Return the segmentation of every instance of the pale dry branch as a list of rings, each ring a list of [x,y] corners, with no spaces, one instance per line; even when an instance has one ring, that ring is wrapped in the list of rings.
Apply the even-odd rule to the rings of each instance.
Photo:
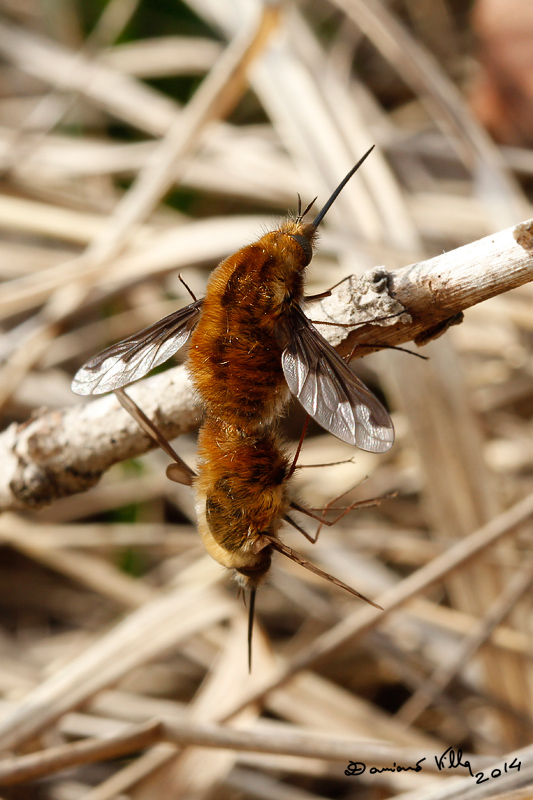
[[[528,221],[445,254],[391,273],[380,267],[358,279],[353,278],[337,287],[330,296],[308,310],[310,318],[361,325],[346,338],[346,329],[328,325],[322,327],[323,334],[346,354],[357,344],[354,356],[359,357],[381,346],[397,345],[410,340],[420,341],[440,334],[465,309],[533,279],[532,235],[533,221]],[[41,412],[22,426],[12,426],[0,436],[0,508],[5,510],[45,505],[57,498],[90,488],[111,464],[143,453],[152,445],[110,396],[63,411]],[[194,392],[182,367],[141,382],[130,390],[135,401],[161,429],[168,439],[191,430],[199,423],[200,412]],[[379,324],[361,324],[374,319],[381,320]]]
[[[144,436],[139,436],[139,427],[121,407],[113,395],[108,395],[93,402],[58,411],[40,411],[23,426],[13,425],[2,434],[0,446],[2,450],[1,469],[3,475],[0,506],[4,509],[43,506],[60,497],[90,488],[112,464],[145,452],[153,444]],[[194,392],[182,368],[177,368],[162,375],[156,376],[131,390],[133,398],[160,427],[166,437],[171,438],[193,429],[199,423],[200,411],[195,401]]]
[[[276,148],[265,133],[257,129],[252,133],[241,131],[225,123],[213,123],[209,136],[198,155],[192,154],[188,161],[186,173],[182,176],[181,181],[203,193],[229,194],[276,204],[283,210],[293,203],[298,191],[297,172],[287,157]],[[146,141],[129,143],[101,141],[87,136],[74,140],[62,136],[49,134],[44,140],[37,136],[25,134],[25,145],[29,152],[24,161],[18,161],[13,169],[19,184],[32,188],[37,184],[49,182],[50,178],[59,179],[84,178],[97,175],[133,175],[150,159],[158,146],[158,142]],[[9,166],[11,136],[0,128],[0,168],[5,169]],[[11,226],[11,210],[4,202],[1,209],[0,223],[6,227]],[[48,235],[60,238],[71,236],[70,225],[44,232]],[[15,223],[33,232],[32,215],[15,218]],[[419,204],[421,217],[429,201],[424,197]],[[91,237],[99,234],[99,228],[89,232]],[[178,170],[171,176],[175,182],[178,178]],[[80,242],[86,243],[89,237],[85,236]],[[10,201],[17,199],[10,195]],[[100,227],[104,221],[101,217]]]
[[[270,732],[268,725],[258,724],[256,730],[250,728],[242,730],[220,725],[204,723],[193,723],[189,721],[165,720],[162,725],[168,739],[182,746],[194,745],[203,747],[234,748],[238,750],[299,756],[336,761],[347,763],[355,758],[361,761],[378,765],[387,765],[395,761],[415,765],[421,759],[426,760],[428,770],[437,772],[433,754],[426,750],[410,748],[404,750],[396,745],[378,742],[364,742],[354,738],[338,739],[325,733],[309,732],[295,728],[286,732],[281,729],[288,726],[276,726],[277,730]]]
[[[164,231],[153,232],[143,239],[142,246],[135,246],[114,261],[112,266],[88,268],[83,255],[67,261],[62,261],[36,274],[29,274],[19,281],[13,282],[4,288],[0,300],[0,320],[33,307],[49,300],[51,294],[70,284],[74,285],[82,279],[87,288],[93,288],[95,283],[106,292],[110,287],[129,285],[138,279],[201,263],[208,260],[226,257],[227,253],[236,250],[259,222],[248,217],[234,217],[195,221]],[[91,221],[83,214],[81,219],[75,216],[76,227],[80,221],[81,227]],[[33,321],[32,334],[36,326],[35,320],[42,325],[41,316],[36,316]]]
[[[136,759],[120,769],[94,788],[84,792],[83,800],[113,800],[127,796],[126,791],[140,782],[156,773],[169,762],[173,760],[178,752],[176,746],[168,743],[159,743],[149,749]]]
[[[116,757],[145,747],[157,741],[165,740],[181,747],[201,747],[302,757],[343,763],[347,765],[354,760],[375,766],[387,766],[395,762],[416,768],[417,763],[423,764],[422,770],[439,774],[434,752],[420,748],[407,748],[387,743],[362,741],[354,737],[340,738],[283,724],[270,725],[262,723],[239,728],[187,719],[169,719],[162,718],[133,726],[117,723],[118,732],[99,739],[88,739],[22,756],[9,758],[0,762],[0,785],[10,785],[50,774],[67,767]],[[487,757],[464,754],[464,759],[470,759],[477,769],[490,766],[494,760]]]
[[[124,729],[102,740],[87,740],[4,760],[0,766],[0,785],[10,785],[48,775],[67,767],[115,757],[143,748],[159,740],[167,740],[181,747],[193,746],[301,757],[350,764],[353,760],[369,766],[388,767],[394,762],[416,770],[417,764],[425,772],[440,773],[434,751],[402,748],[390,744],[365,742],[354,738],[338,738],[294,728],[284,731],[288,726],[273,726],[279,729],[270,732],[269,725],[259,724],[255,728],[237,729],[217,724],[163,719]],[[420,797],[435,800],[480,800],[487,795],[486,788],[476,789],[471,778],[466,778],[460,784],[438,790],[433,787],[428,794],[423,792]],[[522,772],[507,773],[497,787],[509,789],[526,784],[532,768],[531,747],[517,753],[510,753],[505,760],[510,763],[515,757],[523,763]],[[488,772],[499,764],[500,760],[464,754],[463,761],[469,761],[474,771],[484,770]],[[165,751],[165,761],[173,752]]]
[[[121,73],[126,73],[132,76],[146,78],[164,75],[201,73],[210,69],[222,52],[221,44],[210,39],[197,37],[161,36],[156,38],[140,40],[117,45],[101,54],[100,61]]]
[[[70,767],[107,760],[134,753],[149,746],[161,738],[161,727],[159,723],[153,722],[137,726],[128,727],[125,731],[103,740],[88,740],[76,742],[23,756],[4,759],[0,763],[0,785],[5,786],[36,779]]]

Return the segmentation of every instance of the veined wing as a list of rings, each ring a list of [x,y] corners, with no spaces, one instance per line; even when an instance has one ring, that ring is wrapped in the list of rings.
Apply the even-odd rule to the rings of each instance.
[[[190,337],[199,319],[202,303],[200,299],[154,323],[141,331],[104,350],[87,361],[77,372],[72,383],[72,391],[78,395],[101,394],[122,387],[146,375],[149,371],[163,363],[184,346]]]
[[[394,439],[393,425],[388,413],[377,399],[351,371],[345,362],[305,316],[298,306],[292,313],[286,332],[289,343],[282,355],[282,367],[291,393],[296,396],[304,408],[315,421],[338,438],[363,450],[376,453],[386,452],[392,446]]]

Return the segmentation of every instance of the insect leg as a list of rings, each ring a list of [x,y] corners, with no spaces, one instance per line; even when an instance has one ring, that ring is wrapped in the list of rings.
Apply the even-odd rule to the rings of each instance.
[[[334,289],[342,283],[348,279],[345,277],[340,280],[335,284],[327,290],[317,294],[313,295],[308,295],[304,297],[304,302],[311,302],[319,300],[331,296]]]
[[[322,320],[312,320],[308,318],[308,321],[314,324],[319,325],[333,326],[337,327],[354,328],[366,325],[370,325],[381,321],[385,321],[402,315],[405,311],[401,311],[396,313],[358,322],[348,323],[343,323],[334,321]]]
[[[167,475],[170,480],[187,485],[192,485],[192,479],[197,475],[180,457],[172,447],[168,441],[154,424],[124,390],[123,388],[119,388],[114,391],[117,398],[122,406],[135,420],[146,434],[172,458],[175,463],[169,466],[167,470]]]
[[[378,605],[368,598],[335,577],[319,568],[306,559],[287,545],[280,541],[277,537],[266,534],[262,534],[262,538],[266,539],[271,545],[276,550],[315,574],[342,588],[347,591],[378,609],[383,610],[381,606]]]
[[[342,508],[335,508],[333,510],[342,512],[333,520],[327,520],[324,518],[331,505],[347,493],[345,492],[328,503],[321,511],[321,515],[314,513],[314,511],[303,506],[295,501],[291,501],[290,506],[294,510],[306,515],[320,523],[317,530],[313,536],[304,529],[293,519],[288,514],[284,515],[284,520],[301,533],[312,543],[316,543],[322,525],[332,526],[337,522],[351,510],[358,507],[371,507],[379,504],[382,498],[360,501],[356,501],[348,507]]]
[[[185,281],[180,273],[179,275],[178,273],[178,278],[190,295],[193,301],[195,302],[198,300],[191,289]]]
[[[331,527],[343,518],[348,512],[357,508],[372,507],[380,504],[381,500],[387,498],[378,498],[353,502],[350,506],[343,508],[335,508],[331,510],[340,512],[335,519],[331,520],[325,519],[325,515],[328,511],[333,503],[340,499],[346,492],[327,503],[325,507],[319,511],[322,511],[320,515],[309,509],[302,506],[295,501],[291,502],[290,507],[299,512],[319,522],[316,532],[313,536],[307,533],[290,518],[286,515],[285,519],[296,528],[305,535],[310,542],[316,543],[322,527],[324,525]]]
[[[293,527],[301,533],[306,538],[312,543],[315,543],[316,540],[306,531],[287,514],[282,518],[287,522]],[[298,504],[292,503],[291,502],[291,506],[296,510],[302,510],[303,513],[308,513],[302,508],[298,507]]]
[[[374,344],[370,342],[364,342],[364,348],[373,348],[377,350],[382,350],[387,349],[402,352],[417,357],[423,360],[429,360],[428,357],[403,347],[383,344]],[[359,345],[356,343],[348,356],[344,358],[348,364],[353,358]]]
[[[374,507],[380,505],[381,501],[392,498],[396,496],[396,491],[378,498],[372,498],[365,500],[356,500],[347,507],[339,508],[331,508],[333,504],[341,499],[355,488],[359,486],[361,481],[331,500],[321,509],[309,509],[293,500],[290,505],[291,508],[319,522],[317,529],[313,537],[305,532],[290,519],[285,518],[291,524],[303,533],[312,543],[316,542],[323,526],[331,527],[343,518],[349,512],[357,508]],[[326,514],[330,510],[339,512],[335,518],[330,520],[326,519]],[[314,513],[320,510],[320,514]]]
[[[326,462],[318,464],[301,464],[296,468],[300,469],[321,468],[326,467],[340,465],[350,463],[354,463],[354,459],[353,457],[349,459],[345,459],[333,462]]]
[[[287,474],[286,479],[287,480],[292,476],[296,468],[297,463],[302,447],[305,436],[307,432],[310,417],[308,413],[306,415],[305,421],[303,425],[301,435],[299,441],[293,460],[292,464]]]
[[[325,515],[330,509],[332,504],[342,497],[346,492],[329,502],[322,510],[323,517],[318,519],[319,524],[315,533],[314,541],[316,542],[319,536],[321,530],[324,525],[330,527],[334,525],[339,521],[347,514],[351,511],[357,508],[374,507],[380,504],[382,499],[387,499],[385,498],[376,498],[365,500],[355,501],[347,507],[343,508],[334,508],[330,510],[339,512],[335,518],[331,520],[325,519]]]
[[[252,640],[254,620],[254,616],[256,593],[256,587],[250,589],[250,598],[248,616],[248,665],[249,673],[251,673],[252,663]]]

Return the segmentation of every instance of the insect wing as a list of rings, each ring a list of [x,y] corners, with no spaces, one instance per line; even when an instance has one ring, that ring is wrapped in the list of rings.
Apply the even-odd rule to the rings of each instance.
[[[72,383],[72,391],[79,395],[102,394],[124,386],[144,376],[151,370],[166,361],[187,343],[199,319],[202,301],[200,299],[156,322],[139,332],[106,349],[90,359],[77,371]]]
[[[299,307],[294,310],[287,332],[289,343],[282,354],[282,366],[286,381],[292,394],[296,396],[304,408],[315,421],[338,438],[363,450],[376,453],[386,452],[392,446],[394,439],[393,424],[387,412],[377,399],[351,371],[345,362],[309,321]]]

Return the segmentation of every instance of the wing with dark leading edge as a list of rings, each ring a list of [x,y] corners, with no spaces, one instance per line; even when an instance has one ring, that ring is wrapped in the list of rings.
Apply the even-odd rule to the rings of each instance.
[[[376,453],[387,452],[394,442],[394,430],[390,416],[378,400],[350,370],[346,363],[310,322],[298,306],[292,312],[285,333],[288,344],[282,354],[282,367],[289,388],[312,418],[336,437],[363,450]]]
[[[156,322],[139,332],[106,349],[90,359],[77,371],[72,383],[72,392],[81,395],[100,394],[117,389],[143,377],[151,370],[166,361],[187,343],[200,317],[202,300],[200,299]]]

